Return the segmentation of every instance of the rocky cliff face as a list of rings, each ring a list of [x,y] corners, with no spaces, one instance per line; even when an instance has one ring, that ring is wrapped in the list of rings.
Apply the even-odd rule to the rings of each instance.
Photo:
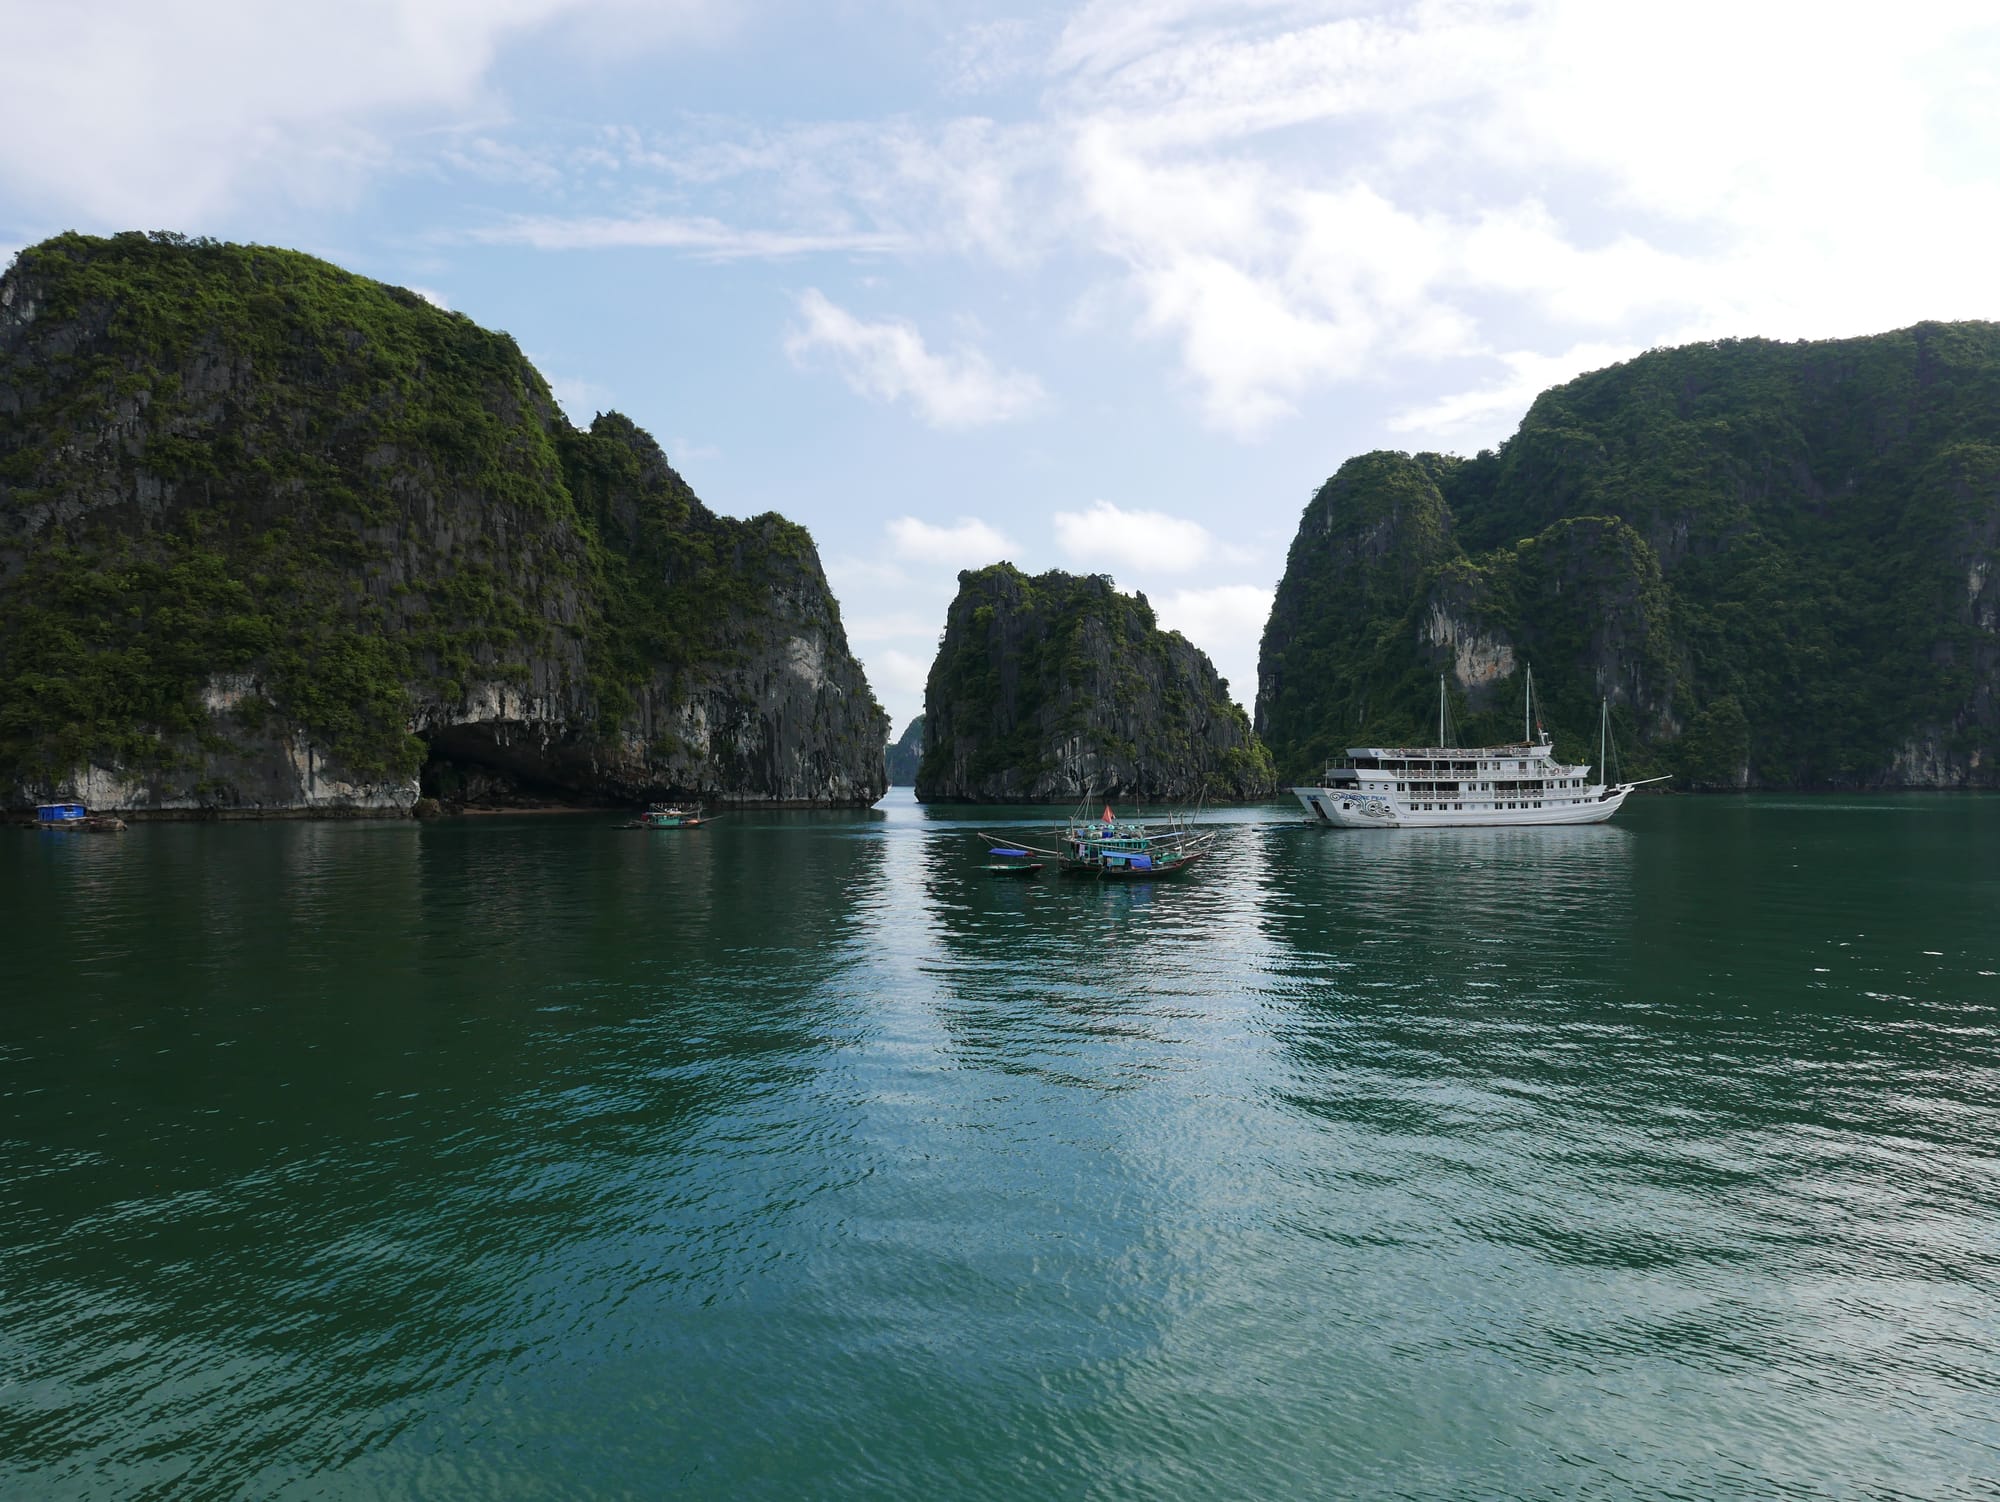
[[[1272,795],[1271,761],[1206,656],[1177,633],[1162,632],[1145,597],[1120,594],[1105,576],[1076,577],[1056,571],[1030,578],[1006,563],[959,575],[960,589],[948,613],[945,636],[926,683],[924,752],[917,776],[917,795],[927,801],[1070,803],[1080,798],[1176,803],[1197,798],[1251,800]]]
[[[415,297],[289,252],[124,234],[106,241],[68,235],[26,251],[0,284],[0,800],[11,807],[66,793],[107,808],[255,813],[406,809],[427,780],[600,802],[695,796],[722,802],[866,804],[882,792],[885,722],[851,653],[808,533],[774,514],[736,522],[703,507],[647,436],[615,413],[575,430],[510,341]]]
[[[1257,721],[1288,776],[1351,743],[1407,740],[1433,721],[1436,674],[1449,676],[1469,741],[1519,734],[1520,668],[1532,662],[1552,727],[1578,755],[1591,746],[1598,697],[1608,697],[1633,770],[1669,772],[1695,786],[2000,786],[2000,589],[2000,325],[1928,325],[1865,339],[1789,345],[1750,339],[1655,352],[1544,393],[1507,445],[1473,459],[1376,453],[1348,462],[1306,508],[1262,647]]]
[[[1437,485],[1433,464],[1401,454],[1373,453],[1347,461],[1306,507],[1291,548],[1260,651],[1257,731],[1271,747],[1282,775],[1301,778],[1351,741],[1351,734],[1382,709],[1385,684],[1350,670],[1329,674],[1330,664],[1375,663],[1383,620],[1404,618],[1439,566],[1460,555],[1447,505]],[[1468,579],[1440,604],[1444,613],[1423,623],[1455,655],[1467,655],[1467,671],[1482,681],[1513,667],[1511,643],[1480,627],[1483,582]]]

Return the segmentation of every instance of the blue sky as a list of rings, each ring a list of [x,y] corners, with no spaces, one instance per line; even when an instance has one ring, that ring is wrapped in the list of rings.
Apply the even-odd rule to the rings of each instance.
[[[1255,643],[1301,507],[1344,458],[1372,447],[1478,449],[1507,436],[1538,389],[1653,345],[1732,335],[1838,337],[1934,318],[2000,317],[2000,12],[1990,4],[1607,4],[1600,0],[1384,4],[1337,0],[1130,0],[1118,5],[749,0],[349,0],[341,5],[106,1],[88,8],[0,1],[0,255],[61,229],[163,228],[299,247],[424,293],[518,339],[578,421],[614,406],[650,429],[705,500],[730,515],[777,509],[814,531],[856,649],[899,729],[914,712],[958,569],[996,560],[1110,573],[1211,653],[1246,707],[1255,693]]]

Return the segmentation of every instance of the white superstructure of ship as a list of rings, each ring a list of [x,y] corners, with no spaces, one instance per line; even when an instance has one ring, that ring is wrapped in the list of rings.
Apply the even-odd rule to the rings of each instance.
[[[1533,718],[1532,672],[1526,681],[1523,740],[1512,744],[1466,748],[1449,747],[1444,684],[1440,679],[1439,745],[1427,747],[1352,747],[1346,758],[1329,766],[1320,785],[1293,788],[1311,823],[1354,828],[1501,827],[1605,822],[1615,814],[1635,787],[1664,778],[1612,783],[1602,776],[1608,739],[1608,703],[1602,711],[1599,766],[1565,764],[1555,759],[1553,741]]]

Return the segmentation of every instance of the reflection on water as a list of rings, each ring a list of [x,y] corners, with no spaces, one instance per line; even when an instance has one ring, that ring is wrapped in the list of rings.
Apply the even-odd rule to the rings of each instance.
[[[873,815],[735,814],[697,831],[629,832],[602,818],[505,818],[426,825],[142,826],[117,840],[0,833],[0,900],[32,942],[0,956],[0,1485],[8,1495],[1424,1496],[1974,1494],[2000,1470],[2000,1275],[1992,1146],[2000,1126],[2000,801],[1642,800],[1609,826],[1547,830],[1314,832],[1271,810],[1222,813],[1216,856],[1188,880],[1127,885],[985,877],[973,832],[1022,815],[971,810],[929,818],[902,795]]]

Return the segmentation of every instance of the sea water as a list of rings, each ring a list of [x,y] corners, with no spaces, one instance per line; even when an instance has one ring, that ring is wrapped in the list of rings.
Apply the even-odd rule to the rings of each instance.
[[[1282,806],[1218,812],[1216,854],[1182,880],[1118,885],[986,877],[978,828],[1028,839],[1051,812],[922,809],[902,790],[872,813],[733,813],[697,830],[631,832],[609,816],[467,818],[439,823],[140,824],[123,836],[0,831],[0,1493],[12,1497],[1198,1498],[1992,1495],[2000,1485],[2000,799],[1977,796],[1638,798],[1609,826],[1538,830],[1315,832]]]

